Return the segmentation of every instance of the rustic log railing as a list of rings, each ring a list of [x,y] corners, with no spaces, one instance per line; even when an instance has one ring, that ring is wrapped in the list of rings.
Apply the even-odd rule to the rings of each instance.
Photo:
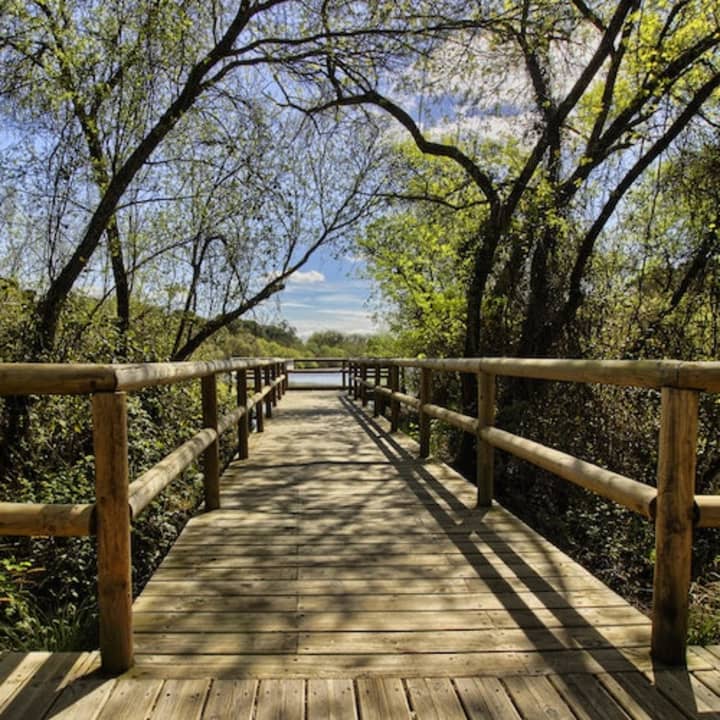
[[[340,375],[340,384],[333,384],[323,383],[322,385],[298,384],[291,385],[293,389],[346,389],[348,377],[348,367],[349,363],[347,358],[328,357],[326,358],[296,358],[289,361],[286,365],[289,383],[292,384],[292,377],[295,375],[300,377],[331,373]]]
[[[350,359],[349,393],[365,407],[372,396],[376,415],[387,400],[391,408],[391,430],[397,430],[400,406],[405,405],[418,413],[420,457],[430,455],[430,418],[438,419],[477,437],[477,505],[490,507],[493,497],[493,453],[495,447],[517,456],[654,521],[656,534],[651,643],[653,657],[667,664],[684,665],[686,661],[688,600],[691,572],[693,527],[720,527],[720,496],[695,495],[695,480],[699,392],[720,392],[720,362],[640,361],[599,361],[495,358],[456,359]],[[661,391],[661,418],[656,487],[628,478],[573,456],[495,427],[495,388],[497,376],[653,388]],[[432,403],[432,374],[436,372],[473,373],[477,378],[477,417],[471,417]],[[418,398],[400,391],[397,373],[406,367],[420,370]]]
[[[130,546],[131,523],[162,491],[197,459],[202,456],[205,507],[209,510],[220,507],[220,473],[219,444],[221,436],[232,427],[237,428],[239,458],[248,457],[249,416],[254,410],[256,431],[264,431],[263,402],[269,418],[272,408],[287,388],[286,362],[278,358],[264,359],[125,365],[0,364],[0,396],[86,394],[91,396],[95,466],[95,503],[67,505],[2,502],[0,506],[0,535],[61,536],[97,536],[97,573],[101,656],[103,670],[113,673],[122,672],[133,665],[131,559]],[[153,386],[173,384],[193,379],[201,379],[203,428],[150,469],[130,483],[128,475],[128,427],[126,393]],[[237,386],[237,408],[218,418],[216,375],[234,373]],[[248,393],[248,373],[253,381],[253,395]]]

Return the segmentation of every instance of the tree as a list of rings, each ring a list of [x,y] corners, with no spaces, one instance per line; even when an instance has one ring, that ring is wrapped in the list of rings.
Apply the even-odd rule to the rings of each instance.
[[[217,98],[229,97],[240,103],[259,95],[275,102],[280,93],[273,85],[272,68],[308,63],[324,57],[333,42],[350,43],[369,58],[387,55],[411,33],[425,33],[421,14],[396,12],[373,3],[359,4],[346,1],[295,3],[288,0],[242,1],[233,7],[190,0],[181,4],[140,0],[85,3],[74,0],[35,0],[30,3],[7,0],[0,24],[0,66],[4,80],[1,89],[5,114],[14,114],[21,129],[31,124],[38,133],[29,144],[47,156],[55,146],[63,153],[69,141],[76,150],[69,162],[87,184],[77,218],[81,231],[63,233],[64,246],[53,254],[53,267],[36,305],[26,357],[36,359],[52,356],[63,305],[83,273],[92,272],[92,261],[104,238],[108,240],[118,296],[119,315],[127,315],[126,272],[118,212],[134,192],[141,203],[148,199],[142,187],[143,174],[156,163],[172,159],[162,153],[167,138],[193,135],[188,123],[202,106],[210,113]],[[68,174],[65,167],[58,177]]]
[[[526,268],[523,324],[514,349],[520,355],[546,355],[556,350],[585,300],[584,284],[601,234],[636,181],[715,103],[720,82],[718,51],[720,18],[704,0],[685,0],[671,4],[621,0],[616,3],[526,1],[509,4],[488,3],[480,15],[466,14],[466,30],[454,33],[452,42],[410,55],[399,83],[389,83],[383,68],[365,63],[339,45],[314,75],[317,93],[311,104],[300,94],[293,102],[314,113],[340,107],[375,108],[400,123],[423,153],[447,159],[461,167],[486,200],[488,211],[479,227],[466,294],[465,355],[477,355],[492,349],[494,328],[486,326],[482,313],[485,296],[501,269],[503,256]],[[495,119],[496,125],[509,115],[516,119],[511,132],[522,139],[512,164],[497,163],[497,144],[461,128],[473,115]],[[391,94],[421,93],[426,86],[431,90],[422,98],[425,109],[434,102],[453,114],[458,141],[439,140],[423,129],[418,107],[391,98]],[[460,67],[466,69],[460,83],[452,78]]]

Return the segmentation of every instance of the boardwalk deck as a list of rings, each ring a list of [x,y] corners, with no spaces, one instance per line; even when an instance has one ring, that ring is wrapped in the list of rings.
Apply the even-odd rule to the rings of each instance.
[[[675,718],[720,716],[720,649],[690,649],[687,671],[654,669],[649,658],[649,619],[500,506],[483,512],[474,511],[474,488],[444,465],[418,459],[412,440],[389,433],[383,420],[375,420],[334,391],[287,394],[264,434],[255,437],[250,460],[234,463],[223,478],[222,509],[193,518],[134,606],[136,667],[120,679],[97,677],[97,654],[9,654],[0,659],[0,707],[4,717],[131,718],[408,718]]]

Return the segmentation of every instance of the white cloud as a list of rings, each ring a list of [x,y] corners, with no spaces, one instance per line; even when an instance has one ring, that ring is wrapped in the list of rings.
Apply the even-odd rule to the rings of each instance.
[[[310,270],[308,271],[297,271],[291,275],[288,281],[289,283],[302,284],[315,284],[324,282],[326,278],[324,274],[316,270]]]

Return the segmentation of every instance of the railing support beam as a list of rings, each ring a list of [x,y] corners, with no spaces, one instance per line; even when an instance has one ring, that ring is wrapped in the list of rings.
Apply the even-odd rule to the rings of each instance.
[[[432,402],[432,370],[425,368],[421,368],[419,395],[420,400],[419,419],[419,434],[420,458],[427,458],[430,454],[430,448],[431,418],[422,408]]]
[[[393,397],[390,402],[391,428],[391,432],[397,432],[399,428],[400,408],[400,402]],[[392,392],[399,392],[400,388],[400,377],[399,368],[396,364],[389,367],[389,385]]]
[[[214,510],[220,508],[220,474],[219,443],[217,439],[207,447],[203,454],[203,476],[205,499],[205,507],[206,511]],[[218,426],[217,401],[217,385],[216,376],[212,374],[202,378],[202,405],[203,427],[212,429],[217,432]]]
[[[95,481],[97,524],[97,556],[100,648],[103,671],[118,675],[130,668],[133,663],[131,548],[128,469],[128,445],[126,396],[124,392],[101,392],[92,396],[93,436],[95,459]]]
[[[261,400],[255,404],[256,424],[256,431],[260,433],[264,432],[264,425],[263,404]],[[261,392],[263,388],[263,375],[262,370],[259,366],[254,369],[254,393],[256,394]]]
[[[667,664],[684,666],[686,662],[689,590],[691,573],[693,514],[698,426],[698,392],[664,387],[662,391],[657,483],[656,536],[651,649],[653,658]]]
[[[494,375],[482,372],[477,375],[478,436],[476,441],[477,489],[477,503],[479,507],[491,507],[494,494],[494,450],[492,446],[480,438],[479,431],[494,424],[495,408],[495,390],[496,384]]]
[[[238,455],[239,459],[247,459],[249,455],[249,414],[247,410],[240,419],[238,425]],[[248,395],[247,370],[238,370],[236,375],[237,387],[237,401],[238,407],[247,407]]]

